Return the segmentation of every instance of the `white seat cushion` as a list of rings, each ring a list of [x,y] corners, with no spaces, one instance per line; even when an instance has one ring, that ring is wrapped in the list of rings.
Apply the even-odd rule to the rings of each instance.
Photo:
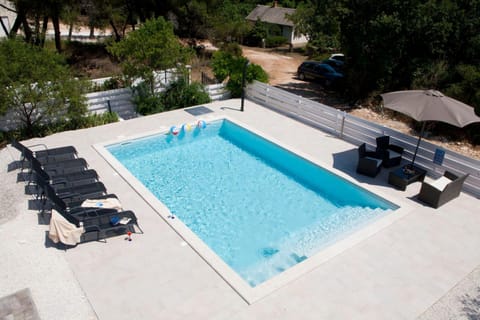
[[[377,167],[381,166],[382,162],[382,160],[380,159],[375,158],[371,157],[364,157],[367,159],[371,160],[376,161],[376,165]]]
[[[401,154],[394,151],[389,150],[389,159],[400,157],[401,157]]]
[[[444,176],[443,176],[438,179],[434,180],[434,181],[429,183],[430,185],[440,191],[443,191],[445,188],[452,180],[451,180]]]

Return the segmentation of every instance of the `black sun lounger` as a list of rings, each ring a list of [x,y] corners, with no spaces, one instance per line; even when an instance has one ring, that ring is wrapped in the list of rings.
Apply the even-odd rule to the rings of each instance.
[[[38,184],[44,183],[49,183],[55,190],[63,188],[73,187],[88,184],[94,183],[98,181],[98,175],[95,170],[90,169],[61,175],[52,175],[45,171],[36,158],[31,158],[31,170],[29,182],[25,187],[25,192],[28,194],[36,194],[40,196],[42,191]],[[32,185],[31,182],[36,182],[37,185]]]
[[[73,206],[69,206],[64,200],[57,196],[55,192],[52,191],[52,189],[47,189],[46,192],[47,199],[51,202],[53,208],[55,209],[64,216],[69,215],[76,216],[78,220],[83,217],[87,217],[96,216],[107,213],[116,212],[119,210],[107,208],[108,209],[102,208],[80,207],[81,203],[77,205]]]
[[[138,225],[137,219],[135,215],[132,211],[124,211],[120,212],[110,213],[94,217],[87,218],[81,221],[86,232],[81,237],[81,242],[96,241],[120,235],[124,235],[128,232],[136,233],[134,225],[141,231],[140,227]],[[122,219],[126,219],[126,224],[121,223]],[[112,221],[118,221],[115,223]]]
[[[110,237],[121,235],[125,235],[129,232],[136,233],[135,225],[142,234],[143,230],[139,227],[137,219],[135,215],[132,211],[120,211],[122,212],[113,211],[111,212],[105,212],[100,215],[82,217],[80,218],[76,216],[59,212],[66,220],[78,227],[84,227],[84,232],[81,236],[80,243],[103,240]]]
[[[19,151],[21,152],[22,156],[22,162],[27,156],[28,153],[34,156],[42,163],[54,161],[58,161],[76,158],[77,154],[76,149],[72,146],[53,148],[47,149],[45,145],[45,150],[41,150],[33,151],[28,147],[17,141],[14,138],[11,142],[11,145]],[[34,147],[39,145],[35,145]]]
[[[82,207],[78,206],[74,207],[67,207],[67,205],[63,200],[59,198],[51,188],[47,188],[47,196],[55,209],[71,223],[78,227],[83,226],[86,232],[82,235],[81,242],[95,241],[118,235],[124,234],[129,231],[136,234],[135,225],[142,234],[143,231],[138,224],[137,216],[131,211],[118,211],[114,209],[109,209]]]
[[[102,197],[106,195],[106,189],[103,183],[99,182],[64,188],[60,188],[56,189],[51,186],[48,182],[44,180],[39,178],[37,182],[39,189],[42,194],[46,195],[48,189],[50,189],[61,199],[66,203],[82,202],[87,199],[97,199],[98,197]]]
[[[44,202],[47,198],[55,206],[64,211],[69,211],[75,208],[80,207],[83,202],[88,199],[98,199],[117,198],[116,194],[106,194],[106,191],[100,191],[97,193],[82,194],[78,193],[74,195],[74,193],[67,194],[64,189],[58,190],[63,193],[57,193],[50,185],[41,181],[39,186],[42,190],[45,197]]]
[[[95,170],[90,169],[71,173],[62,175],[56,175],[51,176],[44,170],[40,164],[37,159],[33,158],[31,164],[32,171],[36,174],[36,179],[42,179],[50,183],[54,189],[70,187],[92,183],[97,182],[98,180],[98,175]]]
[[[31,151],[28,150],[23,153],[24,158],[28,161],[31,167],[33,162],[36,160],[46,172],[50,175],[55,175],[64,174],[86,170],[88,167],[86,160],[82,158],[78,158],[57,160],[51,160],[42,162],[42,161],[35,157]]]
[[[42,167],[48,174],[53,176],[62,175],[83,171],[88,169],[88,165],[85,159],[81,158],[73,159],[51,163],[42,164]]]

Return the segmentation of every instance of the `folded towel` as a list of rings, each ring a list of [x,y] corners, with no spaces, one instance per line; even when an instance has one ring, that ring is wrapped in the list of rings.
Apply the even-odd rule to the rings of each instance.
[[[81,207],[90,207],[99,208],[112,209],[116,209],[117,211],[121,211],[122,207],[120,201],[116,198],[108,198],[104,199],[88,199],[84,201],[81,205]]]
[[[67,245],[75,245],[80,242],[81,236],[85,231],[83,227],[78,227],[67,220],[60,214],[55,210],[52,209],[49,228],[49,233],[48,237],[55,243],[60,242]]]

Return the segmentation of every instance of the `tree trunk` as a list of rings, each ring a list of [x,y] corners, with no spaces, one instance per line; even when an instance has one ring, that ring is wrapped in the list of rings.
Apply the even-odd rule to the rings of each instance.
[[[54,28],[55,45],[58,53],[61,53],[62,50],[61,45],[61,36],[59,22],[59,17],[57,9],[55,8],[52,13],[52,21]]]
[[[94,26],[90,26],[90,31],[89,38],[93,39],[95,37],[94,34]]]
[[[73,31],[73,27],[74,25],[72,21],[69,26],[68,39],[69,43],[71,40]]]
[[[43,19],[42,31],[41,34],[41,41],[40,46],[43,47],[44,47],[46,36],[46,34],[48,26],[48,17],[46,14]]]
[[[21,17],[22,18],[23,30],[25,35],[25,39],[27,43],[30,43],[32,38],[32,32],[29,25],[27,20],[26,15],[24,12]]]
[[[34,36],[35,34],[33,41],[34,45],[39,46],[40,44],[40,17],[37,15],[35,15],[34,24]]]
[[[111,25],[115,35],[115,41],[118,42],[121,40],[121,37],[113,21],[113,20],[110,19],[110,25]]]
[[[20,113],[21,114],[20,119],[24,124],[25,126],[24,125],[25,132],[28,137],[34,137],[34,121],[32,117],[33,110],[34,108],[32,107],[30,108],[24,105],[23,104]]]
[[[132,20],[132,15],[130,11],[129,12],[129,13],[122,27],[122,38],[125,37],[126,29],[130,20]]]
[[[9,38],[15,38],[16,35],[20,26],[22,23],[22,19],[20,15],[17,15],[16,20],[15,18],[14,24],[13,24],[9,34]]]

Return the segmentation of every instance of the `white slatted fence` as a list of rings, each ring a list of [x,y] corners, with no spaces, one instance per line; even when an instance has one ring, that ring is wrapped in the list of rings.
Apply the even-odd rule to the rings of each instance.
[[[375,138],[382,135],[390,135],[391,143],[404,147],[405,151],[403,155],[404,159],[411,161],[417,142],[418,137],[413,137],[394,130],[362,119],[351,115],[345,112],[299,96],[257,81],[247,86],[246,93],[247,98],[266,107],[333,134],[358,146],[364,142],[372,147],[376,145]],[[450,150],[445,150],[445,157],[442,166],[433,163],[434,152],[439,147],[422,139],[417,155],[415,164],[425,169],[433,176],[439,176],[445,169],[457,174],[470,174],[464,185],[463,190],[480,198],[480,160],[472,159]]]

